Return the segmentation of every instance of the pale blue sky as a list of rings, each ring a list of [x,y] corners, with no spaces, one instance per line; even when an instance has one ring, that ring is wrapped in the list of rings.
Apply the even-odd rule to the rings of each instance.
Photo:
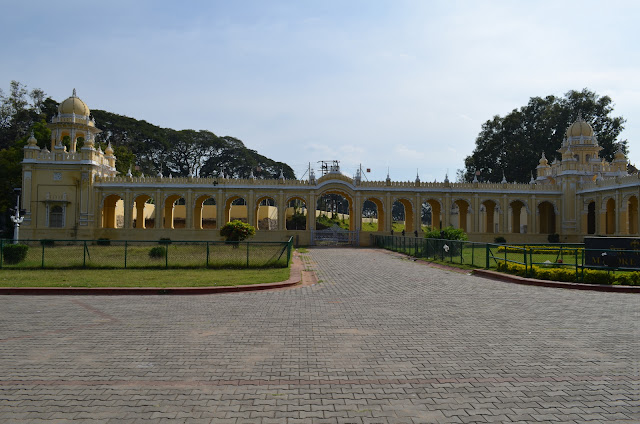
[[[628,119],[621,138],[629,140],[630,160],[640,166],[640,3],[633,1],[427,1],[103,1],[2,1],[0,16],[0,86],[6,91],[12,78],[33,88],[38,87],[60,102],[75,89],[88,106],[142,119],[163,127],[203,129],[240,138],[250,148],[276,160],[288,162],[300,177],[310,161],[340,159],[344,170],[352,175],[359,163],[372,169],[369,179],[385,179],[388,166],[393,180],[414,180],[417,168],[423,181],[443,180],[447,170],[452,178],[472,151],[482,123],[497,114],[503,115],[527,103],[530,96],[561,95],[571,89],[588,88],[615,101],[615,113]]]

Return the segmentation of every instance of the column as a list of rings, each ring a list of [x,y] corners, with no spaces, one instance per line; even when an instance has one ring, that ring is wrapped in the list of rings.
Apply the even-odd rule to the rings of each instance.
[[[160,229],[164,228],[164,196],[162,191],[158,189],[156,192],[156,197],[154,200],[155,204],[154,217],[154,224],[155,228]]]
[[[185,229],[194,229],[194,197],[192,189],[188,189],[187,194],[185,200]]]
[[[276,207],[277,205],[278,221],[278,230],[286,230],[286,209],[285,198],[283,190],[280,190],[277,198],[277,202]]]

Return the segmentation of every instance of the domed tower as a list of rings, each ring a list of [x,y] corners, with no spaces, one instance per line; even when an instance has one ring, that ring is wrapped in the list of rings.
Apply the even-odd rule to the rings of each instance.
[[[62,141],[66,135],[70,138],[70,151],[75,152],[79,137],[84,137],[84,146],[93,149],[95,135],[102,131],[95,127],[95,122],[90,116],[90,108],[76,95],[76,91],[74,88],[72,96],[63,101],[58,108],[58,114],[52,118],[51,123],[47,125],[51,130],[51,150],[58,149],[64,149]]]
[[[589,172],[593,172],[593,165],[600,162],[598,154],[602,147],[598,145],[597,139],[590,124],[585,121],[580,115],[576,120],[567,130],[562,146],[558,151],[562,156],[562,160],[565,164],[565,167],[569,167],[573,170]],[[573,162],[573,164],[568,164],[568,162]]]

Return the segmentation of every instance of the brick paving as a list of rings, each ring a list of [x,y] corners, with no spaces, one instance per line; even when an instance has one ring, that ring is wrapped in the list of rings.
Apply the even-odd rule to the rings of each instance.
[[[510,422],[640,422],[640,295],[634,294],[590,292],[508,284],[421,265],[387,252],[368,249],[320,249],[304,254],[305,267],[317,270],[318,284],[277,291],[191,296],[0,296],[0,423],[157,423],[435,423]]]

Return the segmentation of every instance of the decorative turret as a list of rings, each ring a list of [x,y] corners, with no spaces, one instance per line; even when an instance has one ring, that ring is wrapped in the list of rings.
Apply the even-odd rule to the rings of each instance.
[[[34,135],[33,130],[28,140],[27,141],[27,148],[34,149],[39,149],[37,146],[37,140]]]

